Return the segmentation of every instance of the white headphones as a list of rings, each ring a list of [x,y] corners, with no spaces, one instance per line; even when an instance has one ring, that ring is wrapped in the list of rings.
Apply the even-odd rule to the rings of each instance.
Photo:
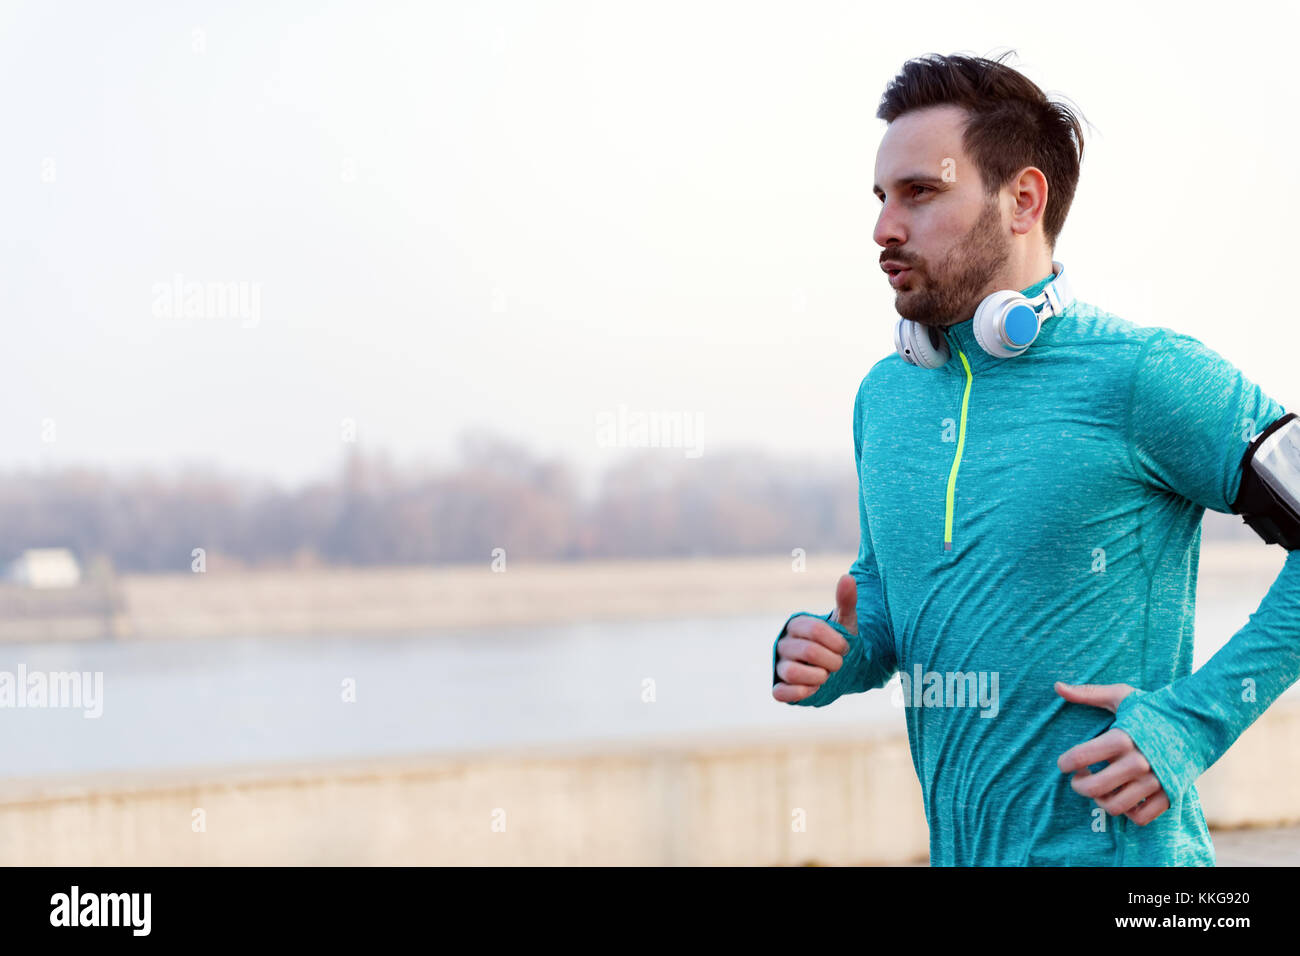
[[[1074,300],[1061,263],[1053,261],[1053,277],[1039,294],[1030,299],[1015,291],[1004,290],[993,292],[982,300],[974,315],[973,330],[976,341],[985,352],[996,358],[1011,358],[1022,354],[1036,339],[1044,318],[1060,316]],[[900,317],[895,325],[894,338],[897,353],[910,364],[931,369],[943,366],[950,358],[949,346],[939,328]]]

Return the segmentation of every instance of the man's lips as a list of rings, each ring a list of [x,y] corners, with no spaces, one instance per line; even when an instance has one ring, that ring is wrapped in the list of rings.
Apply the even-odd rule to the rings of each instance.
[[[889,276],[890,285],[896,288],[898,283],[911,271],[911,267],[905,265],[896,261],[890,260],[882,263],[881,267]]]

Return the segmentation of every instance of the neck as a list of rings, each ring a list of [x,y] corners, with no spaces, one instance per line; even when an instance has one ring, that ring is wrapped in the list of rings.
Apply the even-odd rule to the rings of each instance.
[[[1024,290],[1052,274],[1052,252],[1040,246],[1033,252],[1024,254],[1018,257],[1014,255],[1009,259],[1007,267],[1001,275],[995,277],[985,294],[1002,289]]]

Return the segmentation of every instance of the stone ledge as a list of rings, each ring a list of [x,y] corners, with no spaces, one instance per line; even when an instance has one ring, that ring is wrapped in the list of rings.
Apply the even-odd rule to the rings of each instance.
[[[857,731],[813,738],[793,730],[759,738],[717,735],[644,742],[635,749],[564,745],[470,754],[6,782],[0,786],[0,858],[10,865],[705,865],[900,864],[926,859],[928,835],[906,738],[896,732]],[[1213,827],[1265,826],[1300,820],[1300,703],[1285,699],[1276,703],[1198,783],[1208,820]],[[193,830],[195,809],[204,810],[204,832]],[[803,833],[791,827],[798,814],[808,823]]]

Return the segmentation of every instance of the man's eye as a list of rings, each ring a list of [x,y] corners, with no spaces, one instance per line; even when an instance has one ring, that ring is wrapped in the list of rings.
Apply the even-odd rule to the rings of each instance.
[[[914,191],[916,190],[933,191],[931,187],[915,184],[911,187]]]

